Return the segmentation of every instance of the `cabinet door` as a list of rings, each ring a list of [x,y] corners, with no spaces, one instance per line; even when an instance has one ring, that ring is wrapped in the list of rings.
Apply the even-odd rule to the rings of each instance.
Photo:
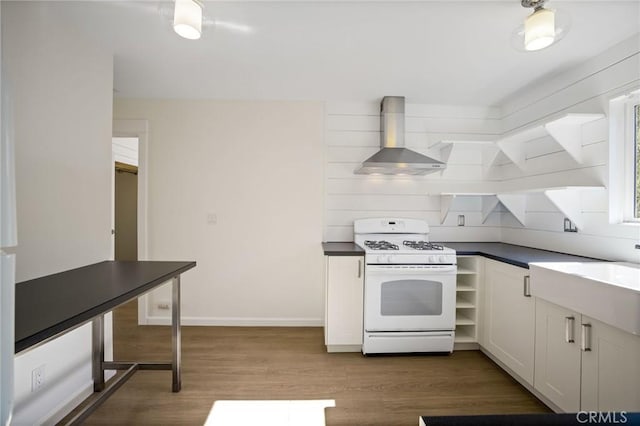
[[[536,302],[535,353],[535,367],[534,388],[566,412],[576,412],[580,410],[580,360],[581,356],[579,331],[580,327],[580,315],[567,309],[537,298]]]
[[[327,256],[326,261],[327,266],[325,336],[325,342],[327,346],[334,345],[361,345],[363,337],[363,308],[364,258],[357,256]]]
[[[531,385],[533,383],[534,357],[535,302],[533,298],[524,294],[524,279],[528,274],[528,270],[488,259],[485,264],[485,273],[484,338],[484,348]]]
[[[582,400],[581,409],[588,411],[640,411],[640,337],[628,333],[587,317],[583,315],[582,324],[584,330],[583,334],[586,340],[582,342],[583,349],[582,356]]]

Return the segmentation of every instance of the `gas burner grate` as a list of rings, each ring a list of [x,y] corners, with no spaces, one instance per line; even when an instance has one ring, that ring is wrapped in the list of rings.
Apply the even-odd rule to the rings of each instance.
[[[366,247],[367,247],[373,250],[399,250],[399,249],[398,245],[390,243],[390,242],[382,240],[380,241],[376,241],[366,240],[364,243]]]
[[[442,250],[445,248],[441,245],[440,245],[425,241],[416,241],[406,240],[402,242],[404,246],[418,250]]]

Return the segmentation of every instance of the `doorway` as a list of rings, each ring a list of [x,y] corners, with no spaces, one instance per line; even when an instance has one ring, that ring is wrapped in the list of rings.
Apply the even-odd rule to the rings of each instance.
[[[114,168],[114,192],[114,259],[120,261],[133,261],[138,260],[137,245],[137,206],[138,166],[117,161],[116,160]]]
[[[115,260],[148,260],[147,243],[147,180],[148,168],[147,164],[148,124],[147,120],[123,120],[117,119],[113,121],[112,145],[113,169],[112,176],[112,243],[111,254]],[[137,314],[138,324],[148,324],[148,295],[144,294],[138,300]],[[116,210],[124,206],[125,220],[119,220],[116,227]],[[116,184],[119,199],[121,194],[126,201],[116,202]]]

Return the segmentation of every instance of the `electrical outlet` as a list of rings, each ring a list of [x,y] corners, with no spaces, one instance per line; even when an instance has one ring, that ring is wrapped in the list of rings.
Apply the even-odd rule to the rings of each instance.
[[[218,224],[217,223],[217,214],[212,212],[208,213],[207,214],[207,224],[212,225]]]
[[[465,226],[465,215],[458,215],[458,226]]]
[[[166,302],[159,302],[157,305],[158,309],[163,310],[169,310],[170,308],[170,303]]]
[[[44,364],[32,370],[32,387],[30,391],[35,392],[39,390],[44,386],[45,382],[45,366]]]
[[[576,226],[569,218],[565,218],[564,221],[564,232],[578,232],[578,230]]]

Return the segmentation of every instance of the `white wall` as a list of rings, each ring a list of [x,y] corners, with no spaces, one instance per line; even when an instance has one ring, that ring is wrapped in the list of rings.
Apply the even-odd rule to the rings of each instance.
[[[422,176],[386,176],[356,175],[352,172],[366,159],[380,149],[380,103],[360,103],[328,102],[326,110],[326,205],[324,235],[325,241],[353,241],[353,219],[375,217],[401,217],[425,219],[431,226],[431,241],[500,241],[500,212],[499,208],[483,224],[481,197],[455,198],[444,224],[440,224],[440,193],[464,190],[472,192],[489,188],[492,183],[483,166],[481,144],[474,148],[470,145],[452,151],[445,171]],[[405,117],[406,147],[426,155],[439,157],[442,152],[434,147],[441,141],[493,141],[500,132],[499,110],[495,108],[460,106],[423,105],[407,103]],[[465,215],[465,227],[456,226],[459,213]]]
[[[117,119],[146,119],[149,125],[148,160],[148,210],[149,260],[196,260],[197,267],[182,277],[182,304],[183,324],[232,325],[321,325],[323,312],[321,243],[322,239],[323,183],[323,105],[318,102],[258,102],[155,100],[135,100],[117,99],[113,113]],[[168,289],[161,289],[149,296],[150,323],[167,323],[167,311],[158,311],[157,303],[170,301]]]
[[[26,2],[3,2],[2,21],[2,58],[13,93],[15,127],[17,210],[18,221],[17,282],[104,260],[110,258],[111,132],[113,63],[111,55],[89,44],[84,36],[56,16],[46,3]],[[16,358],[15,373],[16,396],[13,425],[29,425],[56,421],[69,408],[68,403],[85,395],[91,387],[90,350],[90,329],[85,326]],[[37,392],[31,393],[31,371],[40,365],[45,365],[45,386]]]
[[[609,100],[640,86],[640,37],[635,36],[594,58],[556,77],[530,85],[527,89],[513,95],[503,106],[503,131],[508,132],[524,128],[567,113],[604,113],[606,118],[582,125],[583,164],[576,162],[554,142],[548,139],[536,140],[527,143],[527,166],[525,172],[521,172],[512,164],[502,163],[500,174],[502,179],[514,185],[524,182],[538,182],[542,186],[549,182],[566,185],[574,178],[597,181],[606,186],[609,167],[617,167],[608,163],[609,135]],[[633,248],[640,240],[640,226],[609,224],[608,189],[583,192],[580,207],[585,223],[578,233],[563,233],[563,215],[542,195],[530,195],[527,200],[526,227],[521,226],[512,216],[504,213],[502,223],[502,240],[505,242],[607,259],[640,262],[640,251]]]

